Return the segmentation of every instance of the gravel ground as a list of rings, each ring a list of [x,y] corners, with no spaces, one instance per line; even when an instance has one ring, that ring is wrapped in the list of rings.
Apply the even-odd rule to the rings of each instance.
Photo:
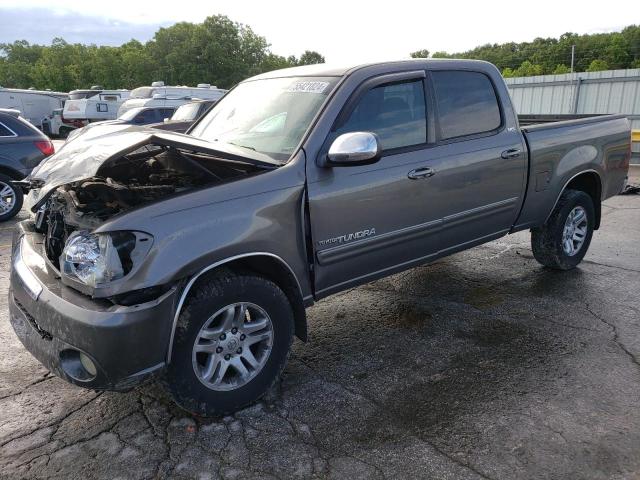
[[[542,269],[532,257],[526,231],[448,258],[323,300],[309,310],[311,340],[307,345],[297,342],[282,381],[259,404],[222,419],[195,419],[174,406],[156,385],[147,385],[125,394],[99,393],[74,387],[51,375],[24,350],[9,325],[6,306],[11,223],[0,226],[0,478],[82,478],[113,479],[192,478],[204,479],[265,478],[350,478],[523,479],[527,478],[636,479],[640,477],[640,195],[615,197],[606,202],[601,230],[596,233],[585,261],[575,271],[560,273]]]

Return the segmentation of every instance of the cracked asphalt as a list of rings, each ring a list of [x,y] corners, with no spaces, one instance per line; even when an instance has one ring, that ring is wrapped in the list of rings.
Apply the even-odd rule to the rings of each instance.
[[[588,479],[638,479],[640,472],[640,195],[614,197],[604,204],[602,228],[596,232],[585,261],[574,271],[558,273],[541,268],[532,258],[527,231],[323,300],[309,310],[310,343],[296,342],[285,374],[263,401],[232,416],[216,419],[195,418],[175,407],[158,386],[149,384],[125,394],[85,391],[50,375],[20,344],[8,323],[7,300],[11,223],[0,225],[0,478],[152,479],[157,478],[233,479],[346,478],[350,480],[396,478],[479,479],[573,478]]]

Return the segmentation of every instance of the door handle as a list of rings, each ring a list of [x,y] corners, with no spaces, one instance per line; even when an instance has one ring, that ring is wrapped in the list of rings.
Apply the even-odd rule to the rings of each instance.
[[[432,176],[436,173],[434,169],[430,167],[422,167],[409,171],[407,175],[409,179],[416,179],[427,178]]]
[[[521,152],[521,150],[516,148],[512,148],[504,151],[501,154],[501,158],[506,159],[515,158],[520,156]]]

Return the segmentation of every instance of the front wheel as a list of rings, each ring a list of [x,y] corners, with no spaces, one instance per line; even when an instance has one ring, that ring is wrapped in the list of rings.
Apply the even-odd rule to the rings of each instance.
[[[536,260],[543,265],[554,269],[565,270],[572,269],[580,263],[588,250],[595,226],[595,214],[593,202],[590,196],[584,192],[573,190],[566,190],[561,196],[553,212],[544,226],[532,230],[531,242],[533,254]]]
[[[286,296],[278,286],[266,278],[251,274],[240,275],[226,271],[215,274],[194,287],[179,317],[176,329],[171,362],[168,366],[164,383],[176,403],[189,412],[204,416],[221,415],[235,411],[261,398],[279,377],[287,361],[293,337],[294,323],[292,308]]]

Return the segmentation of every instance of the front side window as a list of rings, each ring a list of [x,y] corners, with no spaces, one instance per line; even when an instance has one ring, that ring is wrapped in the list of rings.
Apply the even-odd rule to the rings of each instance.
[[[501,116],[496,94],[490,79],[482,73],[465,71],[434,71],[432,74],[437,104],[441,137],[444,140],[462,136],[489,132],[498,129],[501,124]]]
[[[362,97],[346,122],[338,129],[338,133],[344,133],[358,131],[374,132],[378,135],[383,150],[411,146],[425,143],[427,139],[425,97],[422,79],[404,82],[384,85],[371,89]]]
[[[219,101],[213,109],[200,120],[189,134],[213,142],[221,142],[256,151],[279,161],[285,161],[290,158],[317,113],[337,82],[338,78],[332,77],[285,77],[250,81],[240,84]]]

